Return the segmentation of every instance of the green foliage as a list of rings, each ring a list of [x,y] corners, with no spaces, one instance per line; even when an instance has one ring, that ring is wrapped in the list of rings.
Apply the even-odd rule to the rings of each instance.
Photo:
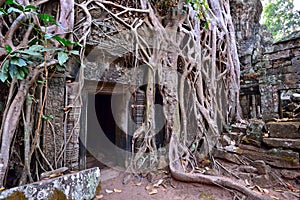
[[[47,121],[54,118],[54,116],[53,115],[45,116],[43,114],[42,119],[45,119],[43,120]]]
[[[45,34],[44,30],[42,28],[36,25],[34,26],[36,34],[29,44],[25,47],[17,49],[13,49],[10,45],[5,45],[5,48],[0,49],[1,51],[6,53],[6,56],[4,60],[1,65],[0,76],[0,81],[5,82],[11,79],[15,78],[19,80],[23,80],[29,74],[29,70],[39,65],[43,64],[45,60],[50,60],[56,59],[60,66],[55,66],[59,72],[62,66],[63,67],[71,55],[79,55],[79,51],[69,50],[65,47],[72,45],[83,47],[79,43],[70,41],[64,38],[62,38],[56,35]],[[55,25],[59,26],[60,24],[55,21],[53,16],[44,13],[42,14],[37,12],[37,7],[31,5],[23,6],[19,4],[12,0],[6,0],[6,6],[0,9],[0,15],[7,16],[13,19],[21,13],[23,13],[29,18],[31,17],[25,13],[30,13],[30,15],[36,15],[39,20],[40,20],[39,24],[43,24],[45,28],[46,27],[51,25]],[[64,48],[53,47],[49,47],[50,40],[55,41],[61,44]],[[26,20],[26,23],[32,23],[31,20]],[[24,29],[29,25],[24,23]]]
[[[209,25],[210,21],[205,17],[207,13],[207,11],[209,8],[209,6],[206,0],[186,0],[187,3],[191,4],[194,10],[198,11],[198,18],[203,21],[204,21],[204,26],[207,30],[209,27]]]
[[[300,26],[300,15],[299,13],[300,11],[296,11],[294,8],[293,0],[269,0],[265,7],[264,6],[263,17],[264,25],[266,25],[268,29],[272,34],[276,41],[279,40],[294,31],[299,30]]]

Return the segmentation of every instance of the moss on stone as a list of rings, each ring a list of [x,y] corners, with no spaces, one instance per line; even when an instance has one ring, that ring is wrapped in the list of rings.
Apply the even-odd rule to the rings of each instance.
[[[13,193],[13,194],[6,198],[6,200],[28,200],[28,198],[26,198],[25,194],[23,192],[17,191]]]
[[[101,190],[101,180],[96,188],[96,193],[94,194],[98,194]]]
[[[71,199],[67,199],[66,195],[61,191],[57,189],[56,188],[53,192],[53,193],[49,200],[73,200]]]

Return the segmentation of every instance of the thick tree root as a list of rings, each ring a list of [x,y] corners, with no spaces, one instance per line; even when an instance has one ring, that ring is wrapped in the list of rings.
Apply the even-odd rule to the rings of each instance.
[[[211,184],[225,187],[226,188],[232,189],[241,193],[248,197],[249,199],[256,200],[269,200],[272,198],[270,197],[262,194],[256,193],[248,188],[244,186],[244,184],[238,181],[236,181],[226,177],[208,175],[200,174],[185,173],[176,168],[176,161],[171,161],[170,164],[170,169],[172,177],[177,180],[185,182],[192,182],[206,184]]]

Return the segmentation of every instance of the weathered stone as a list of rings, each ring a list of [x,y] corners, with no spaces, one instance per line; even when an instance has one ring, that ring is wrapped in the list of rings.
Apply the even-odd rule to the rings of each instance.
[[[277,183],[276,180],[273,180],[272,176],[270,176],[267,174],[263,175],[254,176],[252,180],[254,184],[262,187],[267,188],[273,187]]]
[[[262,175],[267,174],[270,172],[270,169],[263,160],[256,160],[252,162],[251,165],[255,167],[257,170],[258,174]]]
[[[29,200],[46,200],[50,199],[55,191],[61,191],[65,195],[66,199],[80,200],[84,200],[91,199],[95,196],[96,191],[99,186],[100,180],[100,172],[99,168],[92,168],[72,174],[65,175],[60,177],[33,183],[5,190],[0,193],[0,199],[5,199],[13,194],[18,191],[24,193],[25,197]]]
[[[240,160],[238,159],[236,154],[235,153],[231,153],[225,150],[217,148],[214,148],[213,150],[213,154],[215,158],[217,158],[228,161],[233,163],[240,164],[241,164]]]
[[[298,171],[291,170],[287,170],[283,169],[285,170],[281,170],[281,172],[280,172],[283,178],[289,179],[292,180],[298,178],[300,178],[300,172]]]
[[[266,124],[266,126],[269,132],[271,138],[293,138],[295,139],[300,138],[300,122],[270,122]]]
[[[264,143],[270,147],[275,147],[275,148],[279,147],[292,149],[296,149],[300,150],[300,139],[295,139],[279,138],[264,138],[263,140],[263,144]]]
[[[240,144],[238,149],[235,150],[236,153],[240,154],[249,158],[253,160],[262,160],[268,164],[279,168],[296,169],[300,169],[299,158],[299,153],[291,151],[292,150],[285,150],[277,149],[265,150],[255,147],[247,145],[244,145]]]
[[[230,132],[226,134],[232,139],[230,140],[232,140],[236,142],[236,144],[237,142],[238,144],[241,139],[241,135],[243,134],[234,132]]]
[[[300,102],[300,94],[296,93],[293,93],[291,96],[291,100],[294,102]]]
[[[280,51],[275,53],[270,54],[269,57],[270,60],[277,60],[286,58],[290,58],[291,54],[290,50],[282,50],[284,51]]]
[[[284,107],[283,109],[289,112],[291,112],[295,110],[298,106],[299,105],[293,102],[289,104]]]
[[[226,146],[230,145],[232,141],[231,140],[229,136],[225,135],[223,135],[221,141],[222,146]]]
[[[237,169],[242,172],[249,173],[257,173],[258,172],[257,168],[256,168],[252,166],[244,165],[242,165],[237,168]]]
[[[57,75],[49,80],[47,100],[46,101],[44,115],[47,116],[53,115],[53,119],[51,119],[51,123],[44,121],[43,129],[42,142],[42,147],[43,151],[46,156],[52,163],[57,162],[57,167],[62,167],[63,159],[57,160],[56,156],[60,154],[60,148],[54,148],[64,146],[64,119],[65,113],[63,112],[64,104],[65,87],[64,86],[66,82],[65,77],[60,75]],[[52,133],[55,132],[55,135]]]
[[[240,172],[236,172],[236,175],[241,179],[246,180],[247,178],[248,181],[251,180],[251,174],[250,173]]]
[[[231,126],[231,130],[232,132],[241,133],[239,132],[243,133],[246,133],[247,127],[247,125],[245,124],[232,124]]]

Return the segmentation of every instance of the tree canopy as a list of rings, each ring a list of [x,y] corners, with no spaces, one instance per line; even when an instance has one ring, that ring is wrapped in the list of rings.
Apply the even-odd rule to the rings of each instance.
[[[284,37],[293,32],[300,29],[300,10],[295,10],[294,7],[294,0],[268,0],[267,4],[264,6],[263,17],[263,24],[267,26],[268,29],[272,34],[275,40],[279,40]]]

